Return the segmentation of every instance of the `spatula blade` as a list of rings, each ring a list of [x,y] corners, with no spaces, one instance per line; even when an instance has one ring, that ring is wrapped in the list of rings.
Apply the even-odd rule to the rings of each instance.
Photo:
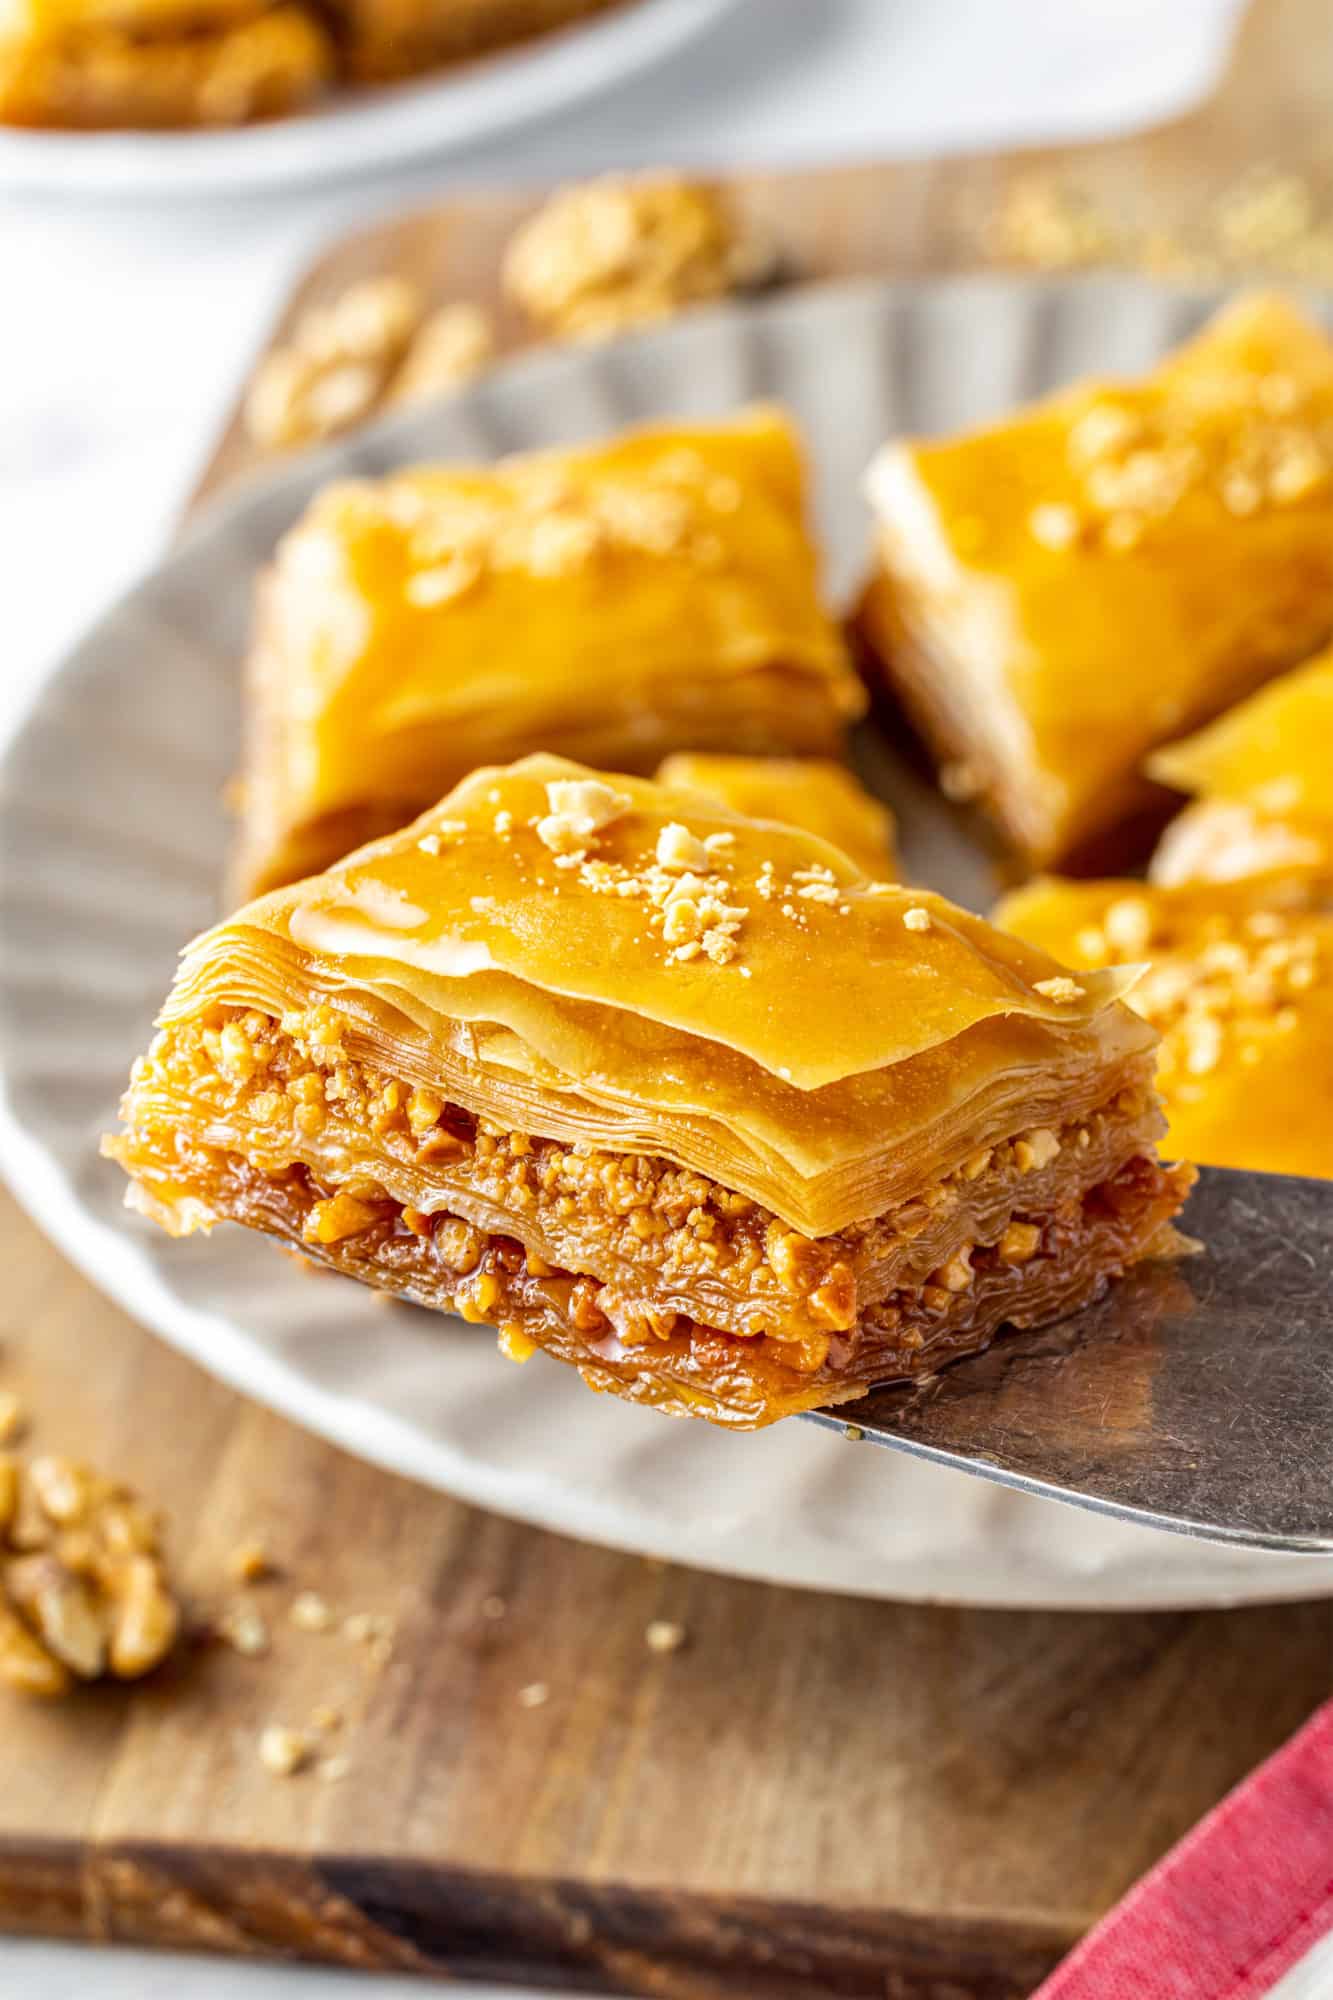
[[[1196,1258],[1139,1267],[1112,1288],[1102,1301],[1059,1326],[1003,1336],[985,1355],[958,1363],[919,1383],[881,1388],[860,1402],[810,1414],[812,1421],[1023,1489],[1165,1529],[1220,1541],[1289,1551],[1333,1552],[1333,1184],[1291,1177],[1204,1168],[1180,1224],[1206,1247]]]

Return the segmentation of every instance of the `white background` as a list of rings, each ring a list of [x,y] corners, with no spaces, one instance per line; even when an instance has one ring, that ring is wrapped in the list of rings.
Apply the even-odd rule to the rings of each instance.
[[[159,547],[283,290],[324,238],[356,220],[468,184],[535,183],[620,164],[781,165],[1098,136],[1175,115],[1213,87],[1240,4],[1236,0],[948,0],[742,0],[706,38],[646,77],[469,155],[301,195],[190,203],[107,203],[0,195],[0,563],[4,589],[0,721],[81,625]],[[378,2000],[414,1990],[397,1982],[0,1942],[0,1996],[37,2000],[305,2000]]]

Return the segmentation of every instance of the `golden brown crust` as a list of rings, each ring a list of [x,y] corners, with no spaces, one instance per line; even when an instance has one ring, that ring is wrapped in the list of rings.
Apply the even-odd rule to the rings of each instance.
[[[1167,1146],[1205,1164],[1333,1178],[1333,916],[1327,884],[1286,871],[1229,882],[1196,881],[1167,889],[1126,880],[1076,884],[1053,878],[1037,881],[1001,903],[995,920],[1077,966],[1135,963],[1148,965],[1128,1001],[1162,1033],[1157,1081],[1168,1113]]]
[[[280,5],[236,24],[147,38],[115,22],[74,28],[48,36],[0,39],[0,124],[85,129],[227,126],[285,115],[314,100],[328,86],[333,70],[332,46],[321,24],[299,5]]]
[[[861,626],[877,665],[938,753],[973,767],[980,791],[1015,842],[1037,861],[1063,858],[1144,802],[1142,760],[1155,745],[1208,718],[1326,640],[1333,625],[1333,470],[1325,440],[1333,405],[1333,350],[1325,335],[1278,299],[1243,300],[1143,382],[1083,384],[990,429],[948,442],[892,444],[878,456],[868,480],[878,518],[877,573],[862,605]]]
[[[285,880],[314,847],[314,828],[341,815],[423,809],[474,766],[543,747],[611,768],[648,770],[674,748],[833,755],[864,702],[840,637],[818,598],[816,556],[806,530],[803,469],[797,439],[779,412],[758,409],[717,427],[631,432],[603,446],[538,454],[479,468],[427,468],[328,489],[284,542],[262,587],[248,681],[249,719],[239,871],[250,891]],[[324,866],[344,851],[332,846],[317,857]]]

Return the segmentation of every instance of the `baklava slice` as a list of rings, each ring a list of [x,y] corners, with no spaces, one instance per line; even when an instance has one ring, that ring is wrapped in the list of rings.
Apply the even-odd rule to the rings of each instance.
[[[750,1428],[984,1347],[1004,1324],[1030,1325],[1073,1312],[1134,1261],[1167,1249],[1190,1174],[1158,1164],[1153,1031],[1120,1001],[1115,973],[1073,978],[1052,960],[933,896],[870,880],[838,847],[691,795],[542,756],[474,774],[418,822],[310,880],[260,899],[188,947],[152,1048],[136,1067],[110,1151],[132,1175],[131,1203],[176,1233],[238,1220],[384,1291],[498,1327],[505,1351],[521,1360],[537,1346],[577,1366],[591,1386],[667,1411]]]
[[[1113,832],[1166,805],[1142,775],[1152,748],[1197,726],[1328,641],[1333,625],[1333,347],[1323,332],[1278,298],[1242,299],[1142,382],[1087,382],[989,428],[948,441],[896,441],[883,448],[867,475],[876,521],[876,567],[858,617],[871,668],[895,693],[941,762],[947,788],[983,799],[1018,849],[1043,865],[1108,848]]]
[[[256,0],[84,0],[19,0],[0,28],[0,124],[75,129],[221,127],[282,115],[308,104],[325,90],[334,72],[332,43],[318,17],[297,4],[264,5]]]
[[[427,467],[328,488],[284,541],[263,585],[251,665],[237,888],[250,894],[327,866],[363,841],[402,826],[476,766],[543,749],[614,768],[649,771],[672,749],[720,749],[759,754],[835,755],[864,701],[838,629],[821,605],[799,442],[780,412],[756,408],[723,425],[636,431],[605,444],[515,458],[488,467]]]
[[[865,789],[847,766],[830,759],[763,758],[684,752],[666,758],[657,772],[658,780],[673,788],[701,792],[748,817],[773,820],[800,827],[845,850],[869,876],[892,880],[899,876],[894,819],[890,809]]]
[[[1151,878],[1167,886],[1189,880],[1226,880],[1278,871],[1314,876],[1333,888],[1333,652],[1333,648],[1276,680],[1194,736],[1155,752],[1148,768],[1157,780],[1195,798],[1167,827],[1151,863]]]
[[[1284,873],[1231,882],[1206,882],[1163,888],[1132,881],[1080,882],[1040,879],[1002,902],[995,922],[1076,967],[1146,964],[1147,969],[1128,994],[1129,1004],[1162,1033],[1157,1083],[1169,1118],[1168,1149],[1210,1165],[1333,1178],[1333,899],[1325,886]]]
[[[338,28],[347,74],[360,83],[381,83],[405,78],[481,57],[573,24],[621,4],[624,0],[329,0],[329,11]]]

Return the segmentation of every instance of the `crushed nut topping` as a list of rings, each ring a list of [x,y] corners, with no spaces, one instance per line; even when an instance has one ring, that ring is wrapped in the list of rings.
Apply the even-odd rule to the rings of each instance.
[[[1267,1037],[1292,1029],[1303,997],[1327,979],[1333,958],[1326,924],[1302,910],[1260,909],[1245,913],[1220,909],[1197,916],[1129,895],[1108,905],[1099,926],[1087,926],[1075,940],[1080,954],[1095,963],[1150,960],[1149,968],[1127,996],[1128,1003],[1163,1033],[1158,1077],[1167,1098],[1189,1090],[1231,1059],[1247,1065],[1258,1061]]]
[[[25,1425],[25,1412],[18,1396],[13,1391],[0,1391],[0,1446],[8,1445],[19,1437]]]
[[[1073,1004],[1086,997],[1086,988],[1070,977],[1058,976],[1035,982],[1033,991],[1058,1004]]]
[[[1072,507],[1057,503],[1045,503],[1034,508],[1029,517],[1029,529],[1034,539],[1044,546],[1061,552],[1071,547],[1079,538],[1080,526],[1078,515]]]
[[[11,1459],[0,1459],[0,1679],[28,1693],[62,1695],[78,1680],[139,1678],[161,1663],[176,1639],[180,1612],[166,1580],[156,1519],[131,1492],[68,1459],[36,1458],[24,1469]]]
[[[705,873],[711,865],[709,852],[705,844],[684,825],[673,822],[661,829],[656,846],[656,858],[659,866],[672,871],[692,870]]]
[[[556,855],[584,856],[598,833],[632,809],[632,800],[604,783],[594,780],[557,780],[546,785],[549,812],[534,823],[539,840]]]
[[[931,930],[932,922],[930,912],[922,906],[912,906],[905,911],[902,920],[905,928],[912,932],[923,933]]]
[[[517,1699],[520,1706],[531,1709],[545,1705],[549,1699],[550,1691],[549,1686],[543,1682],[533,1682],[519,1689]]]
[[[665,1655],[680,1650],[686,1643],[688,1635],[685,1627],[678,1622],[666,1620],[652,1620],[645,1629],[645,1642],[650,1652]]]

